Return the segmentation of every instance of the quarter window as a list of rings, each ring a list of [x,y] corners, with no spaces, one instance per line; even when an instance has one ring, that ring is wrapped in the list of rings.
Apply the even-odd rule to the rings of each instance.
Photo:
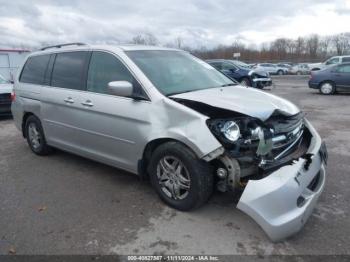
[[[93,92],[99,93],[108,94],[108,83],[114,81],[127,81],[133,84],[134,88],[134,94],[138,91],[141,92],[141,87],[136,80],[125,66],[114,56],[108,53],[96,51],[92,53],[89,67],[87,81],[87,90]]]
[[[348,62],[350,62],[350,57],[343,57],[342,60],[343,63]]]
[[[86,62],[89,52],[79,51],[77,52],[66,52],[57,54],[56,57],[53,69],[51,83],[52,86],[71,89],[81,90],[85,90],[85,73],[84,75]]]
[[[44,81],[45,72],[50,58],[50,55],[42,55],[38,56],[29,57],[25,64],[20,77],[20,82],[42,85]]]

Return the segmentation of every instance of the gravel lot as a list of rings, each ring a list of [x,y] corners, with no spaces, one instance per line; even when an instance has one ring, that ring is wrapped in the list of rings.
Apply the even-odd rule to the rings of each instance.
[[[329,154],[328,177],[325,190],[313,214],[302,231],[284,242],[272,244],[255,222],[235,207],[238,197],[229,193],[225,194],[215,193],[209,203],[200,209],[189,213],[179,212],[169,208],[159,200],[147,181],[140,181],[135,175],[66,153],[58,151],[49,157],[38,157],[32,153],[11,119],[0,118],[0,254],[7,254],[11,251],[17,254],[152,254],[156,253],[177,254],[255,254],[259,255],[278,254],[350,254],[349,244],[350,240],[350,189],[350,94],[339,94],[332,96],[322,96],[315,90],[307,89],[307,77],[286,76],[274,78],[275,88],[266,92],[277,94],[292,101],[302,108],[327,143]]]

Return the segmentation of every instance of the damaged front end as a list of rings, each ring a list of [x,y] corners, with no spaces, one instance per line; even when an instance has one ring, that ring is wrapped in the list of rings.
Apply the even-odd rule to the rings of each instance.
[[[215,166],[217,177],[217,189],[223,192],[233,190],[243,191],[237,206],[241,210],[253,218],[273,241],[279,241],[299,231],[310,215],[325,184],[325,167],[327,160],[327,150],[320,137],[310,123],[304,118],[304,114],[300,111],[294,114],[288,114],[277,109],[268,117],[263,119],[246,115],[225,109],[216,107],[193,100],[175,99],[179,102],[208,116],[207,126],[223,147],[203,157],[205,161],[211,162]]]
[[[217,158],[217,174],[219,178],[217,187],[220,191],[233,190],[240,188],[244,190],[237,207],[252,217],[264,230],[273,241],[277,241],[287,237],[299,231],[309,216],[325,184],[325,167],[327,159],[327,151],[318,134],[304,117],[303,112],[289,117],[276,111],[270,118],[263,122],[257,119],[246,117],[227,119],[208,119],[208,126],[225,148],[225,153]],[[228,140],[223,133],[223,127],[227,121],[235,121],[241,130],[239,138],[234,142]]]
[[[221,191],[235,190],[239,192],[243,191],[237,206],[241,210],[253,218],[263,229],[273,241],[281,240],[299,231],[302,227],[311,213],[325,184],[325,168],[327,160],[327,153],[326,148],[317,132],[305,118],[303,113],[292,103],[279,97],[255,89],[236,86],[234,87],[216,88],[171,96],[172,99],[208,117],[207,126],[216,139],[221,143],[222,147],[204,156],[203,160],[209,162],[215,167],[217,180],[216,187]]]

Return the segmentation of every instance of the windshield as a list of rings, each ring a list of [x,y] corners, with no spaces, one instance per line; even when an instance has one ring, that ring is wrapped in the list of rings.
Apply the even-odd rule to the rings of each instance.
[[[4,84],[8,83],[7,79],[6,81],[0,74],[0,84]]]
[[[248,68],[249,70],[250,66],[249,65],[241,61],[237,60],[232,60],[233,63],[242,68]]]
[[[126,53],[143,72],[160,92],[167,96],[170,95],[199,90],[230,85],[234,85],[234,82],[205,62],[185,52],[179,51],[141,50],[143,51],[127,51]]]

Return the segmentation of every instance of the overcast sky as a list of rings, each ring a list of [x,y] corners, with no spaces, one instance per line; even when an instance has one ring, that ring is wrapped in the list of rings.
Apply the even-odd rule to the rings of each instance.
[[[274,40],[279,37],[287,37],[294,38],[314,33],[325,35],[350,31],[350,0],[291,0],[287,1],[275,0],[142,0],[101,0],[97,1],[81,0],[50,0],[44,1],[6,0],[0,0],[0,46],[39,46],[46,43],[60,43],[77,41],[91,43],[128,43],[135,35],[143,33],[153,33],[162,44],[173,43],[177,37],[181,37],[184,44],[195,48],[201,46],[212,47],[218,44],[230,44],[236,39],[240,39],[246,43],[256,45]]]

